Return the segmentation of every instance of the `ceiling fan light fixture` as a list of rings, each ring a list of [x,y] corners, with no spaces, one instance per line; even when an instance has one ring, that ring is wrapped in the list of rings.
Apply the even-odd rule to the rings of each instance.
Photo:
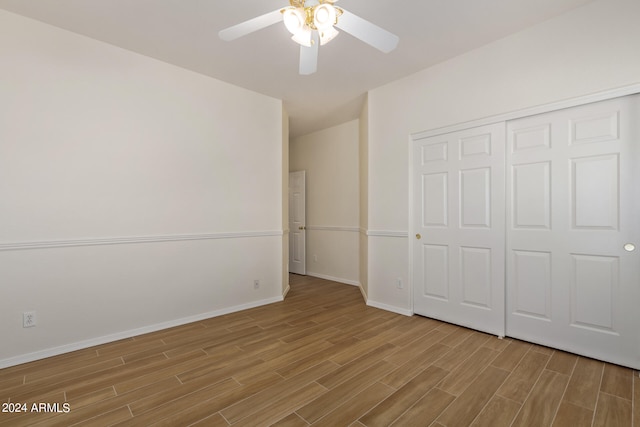
[[[320,31],[327,30],[335,25],[337,21],[337,13],[336,9],[332,5],[325,3],[315,6],[313,13],[313,21],[316,28]]]
[[[339,33],[332,25],[329,29],[325,30],[319,30],[320,41],[320,45],[324,45],[328,43],[336,37]]]
[[[293,35],[291,39],[302,46],[311,47],[312,43],[312,33],[311,29],[303,25],[298,31],[298,32]]]
[[[316,72],[319,47],[328,43],[339,34],[339,29],[366,43],[382,52],[387,53],[395,49],[399,40],[397,36],[374,24],[344,9],[332,5],[339,0],[289,0],[290,6],[269,12],[219,31],[219,36],[222,40],[231,41],[253,32],[270,26],[278,22],[284,22],[286,28],[292,35],[292,40],[301,45],[300,49],[300,64],[299,73],[304,76]]]
[[[306,15],[304,10],[297,8],[291,7],[283,10],[283,19],[285,26],[290,33],[294,35],[298,34],[306,25]]]

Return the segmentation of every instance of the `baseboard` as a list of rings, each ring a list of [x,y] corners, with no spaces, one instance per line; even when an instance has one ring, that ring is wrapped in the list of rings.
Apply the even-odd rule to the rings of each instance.
[[[361,283],[359,286],[358,286],[364,299],[365,303],[369,302],[368,301],[368,297],[367,293]]]
[[[290,290],[291,289],[289,284],[287,284],[287,286],[283,292],[282,300],[284,300],[286,296]]]
[[[357,281],[339,278],[322,274],[310,272],[307,272],[307,275],[310,276],[319,278],[336,282],[358,287],[362,293],[365,303],[368,301],[368,296],[361,283]]]
[[[307,271],[306,275],[323,279],[341,283],[350,285],[355,286],[360,286],[360,283],[357,281],[335,277],[318,273],[311,272]]]
[[[154,332],[199,321],[232,313],[269,304],[283,301],[288,288],[282,296],[274,297],[218,310],[152,325],[95,338],[35,352],[0,360],[0,369],[18,365],[63,354],[84,349],[95,346]]]
[[[372,307],[377,308],[384,310],[407,316],[411,316],[414,314],[411,310],[393,306],[386,304],[385,304],[370,300],[367,300],[367,305]]]
[[[344,279],[334,277],[326,275],[319,274],[317,273],[307,272],[307,275],[310,276],[345,284],[354,286],[358,287],[362,295],[365,302],[368,306],[368,296],[365,290],[360,282]]]

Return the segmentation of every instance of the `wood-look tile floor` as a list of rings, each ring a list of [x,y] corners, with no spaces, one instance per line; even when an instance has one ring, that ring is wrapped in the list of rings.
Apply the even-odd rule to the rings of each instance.
[[[112,425],[233,426],[454,426],[640,426],[640,383],[633,370],[511,339],[503,339],[422,317],[406,317],[365,306],[358,288],[303,276],[291,276],[291,290],[285,301],[18,366],[0,370],[0,403],[26,403],[30,411],[32,403],[69,403],[69,413],[0,413],[0,426],[108,426]]]

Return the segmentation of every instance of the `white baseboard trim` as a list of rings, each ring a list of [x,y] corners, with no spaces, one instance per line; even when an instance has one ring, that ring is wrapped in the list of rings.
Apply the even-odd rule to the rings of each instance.
[[[283,292],[282,300],[283,300],[287,297],[286,296],[290,290],[291,289],[289,283]]]
[[[69,344],[30,353],[0,360],[0,369],[18,365],[62,354],[84,349],[103,344],[133,337],[166,329],[224,315],[248,309],[283,301],[285,295],[274,297],[209,312],[156,324],[103,336]]]
[[[369,302],[368,301],[368,296],[362,284],[361,284],[358,286],[364,299],[365,303]]]
[[[413,316],[413,312],[411,310],[393,306],[386,304],[370,300],[367,300],[367,305],[372,307],[377,308],[384,310],[407,316]]]
[[[360,286],[360,283],[357,281],[346,279],[331,276],[307,271],[306,275],[319,278],[332,281],[350,285],[355,286]]]

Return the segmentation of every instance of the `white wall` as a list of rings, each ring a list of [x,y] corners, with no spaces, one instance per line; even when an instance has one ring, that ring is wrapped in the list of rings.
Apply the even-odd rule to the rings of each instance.
[[[368,98],[369,114],[369,228],[368,290],[370,302],[404,312],[411,310],[410,288],[396,289],[396,279],[408,277],[408,190],[409,134],[576,97],[640,82],[640,24],[640,3],[636,0],[601,0],[403,79],[371,91]]]
[[[290,143],[290,171],[306,170],[306,225],[307,229],[306,260],[307,274],[351,284],[359,284],[359,128],[358,119],[336,126],[292,139]]]
[[[282,112],[282,161],[281,165],[282,171],[282,182],[281,193],[283,196],[281,201],[282,217],[282,228],[283,232],[282,239],[282,292],[285,297],[290,289],[289,284],[289,205],[288,196],[289,174],[289,116],[283,105]]]
[[[359,216],[360,230],[359,249],[360,251],[359,274],[361,289],[366,300],[368,297],[368,238],[367,234],[368,226],[368,205],[369,201],[368,196],[369,191],[368,186],[368,167],[369,163],[368,154],[368,130],[369,126],[368,119],[368,103],[366,98],[359,119]]]
[[[119,337],[282,298],[283,139],[281,102],[207,77],[0,10],[0,225],[0,366],[7,365]],[[22,311],[37,310],[38,326],[22,329]],[[253,279],[261,280],[261,289],[253,290]]]

